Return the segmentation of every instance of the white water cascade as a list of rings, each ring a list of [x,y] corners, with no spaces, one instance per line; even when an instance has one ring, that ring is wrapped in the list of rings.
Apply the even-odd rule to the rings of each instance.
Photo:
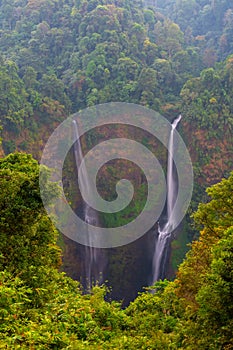
[[[104,260],[105,260],[104,256],[103,249],[93,247],[93,241],[97,240],[99,236],[91,237],[87,226],[86,231],[81,233],[85,236],[85,251],[84,266],[82,280],[83,287],[86,289],[90,288],[92,284],[101,283],[103,278]],[[81,191],[85,189],[85,193],[90,192],[90,187],[87,170],[85,166],[85,161],[83,166],[79,169],[80,165],[83,160],[83,155],[82,148],[80,140],[78,127],[77,122],[73,119],[74,131],[74,138],[76,141],[74,144],[74,152],[77,171],[77,174],[79,170],[79,184]],[[91,225],[95,226],[99,226],[98,213],[83,200],[83,218],[85,222]]]
[[[163,279],[165,276],[166,263],[168,258],[168,252],[171,235],[175,227],[176,219],[175,214],[173,210],[177,194],[177,187],[176,180],[174,174],[174,160],[173,162],[175,148],[174,141],[174,132],[178,124],[182,117],[180,114],[173,122],[170,134],[168,148],[167,173],[167,193],[166,220],[165,224],[161,226],[158,223],[158,236],[157,241],[155,247],[153,259],[153,269],[152,284],[160,279]]]

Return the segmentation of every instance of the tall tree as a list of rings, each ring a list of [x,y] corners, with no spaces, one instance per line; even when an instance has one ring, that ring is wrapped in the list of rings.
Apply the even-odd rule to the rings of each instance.
[[[30,285],[42,286],[45,279],[44,272],[52,267],[58,267],[60,263],[60,251],[56,245],[57,233],[53,225],[47,216],[40,196],[39,179],[39,164],[29,155],[25,154],[15,153],[8,156],[0,160],[0,185],[1,189],[0,198],[0,232],[1,236],[0,247],[0,265],[2,269],[6,269],[15,275],[19,275]],[[44,185],[49,198],[51,199],[58,195],[59,191],[57,187],[48,183],[49,174],[49,170],[44,169],[43,176]]]

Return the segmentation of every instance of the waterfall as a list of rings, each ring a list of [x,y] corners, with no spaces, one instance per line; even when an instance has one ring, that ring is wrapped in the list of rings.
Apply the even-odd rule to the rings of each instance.
[[[177,187],[176,180],[174,174],[174,160],[173,162],[174,154],[174,147],[175,149],[174,140],[174,132],[178,124],[182,117],[180,114],[173,122],[170,134],[168,148],[167,173],[167,197],[166,216],[166,220],[165,224],[161,225],[158,222],[158,236],[157,241],[155,247],[153,259],[153,272],[152,283],[153,283],[160,279],[164,279],[165,277],[167,258],[168,260],[168,252],[171,235],[172,232],[175,227],[175,213],[173,213],[173,210],[177,193]]]
[[[91,237],[89,230],[87,225],[86,231],[81,233],[85,236],[84,258],[83,262],[84,266],[81,278],[82,283],[85,290],[87,290],[94,284],[98,283],[102,283],[103,279],[103,271],[105,263],[105,259],[103,249],[93,247],[91,243],[95,243],[99,236]],[[83,154],[82,149],[77,122],[73,119],[74,131],[74,138],[76,141],[74,144],[74,153],[77,171],[78,172],[80,165],[83,160]],[[98,213],[83,200],[83,218],[85,222],[91,225],[95,226],[99,226],[99,222]],[[84,166],[80,169],[79,174],[79,185],[81,190],[85,189],[86,192],[90,193],[90,185],[88,177],[88,173],[84,161]]]

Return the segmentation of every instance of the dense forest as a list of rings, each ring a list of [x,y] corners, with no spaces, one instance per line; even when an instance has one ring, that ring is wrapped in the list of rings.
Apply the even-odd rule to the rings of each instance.
[[[149,288],[125,309],[121,309],[121,304],[116,302],[106,302],[104,298],[107,292],[105,287],[94,287],[89,294],[83,295],[79,284],[57,271],[60,261],[60,251],[56,245],[56,231],[47,218],[39,193],[38,181],[39,175],[39,164],[29,155],[17,153],[0,160],[1,202],[1,282],[0,286],[1,348],[14,349],[151,349],[232,349],[232,291],[233,231],[232,227],[233,207],[232,199],[233,181],[233,174],[207,190],[210,199],[208,203],[200,205],[194,216],[195,223],[201,227],[201,238],[194,242],[185,260],[180,266],[177,277],[173,282],[160,281],[155,284],[155,293],[151,293]],[[56,195],[57,190],[48,183],[47,190]]]
[[[156,0],[152,1],[120,0],[2,0],[0,4],[0,129],[1,133],[0,158],[0,269],[0,349],[226,349],[233,349],[232,327],[233,271],[233,163],[233,7],[230,0]],[[176,275],[171,282],[166,279],[144,289],[126,278],[120,284],[116,278],[116,269],[120,276],[125,276],[128,267],[135,274],[145,273],[139,271],[140,260],[135,261],[124,246],[120,251],[112,251],[110,276],[108,285],[95,286],[86,295],[80,283],[67,276],[70,255],[74,254],[70,243],[57,230],[46,214],[41,198],[39,184],[39,162],[45,143],[55,128],[70,115],[88,107],[114,101],[138,104],[156,111],[171,121],[179,114],[183,115],[180,131],[192,158],[194,174],[194,188],[192,201],[178,237],[172,242],[169,277]],[[59,187],[49,182],[50,168],[45,170],[44,185],[52,201],[60,192]],[[126,304],[119,301],[124,290],[136,288]],[[139,251],[138,246],[131,248],[131,255]],[[117,287],[111,294],[111,280]]]

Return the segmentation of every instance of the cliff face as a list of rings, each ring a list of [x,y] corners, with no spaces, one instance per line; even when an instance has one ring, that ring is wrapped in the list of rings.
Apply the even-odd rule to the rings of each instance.
[[[156,228],[154,227],[150,232],[134,242],[125,246],[105,250],[103,248],[102,252],[105,256],[105,264],[102,279],[110,286],[112,291],[108,297],[121,300],[125,306],[138,295],[137,294],[144,286],[148,285],[151,275],[153,251]],[[126,149],[122,151],[121,158],[107,162],[100,170],[97,177],[97,188],[101,196],[106,200],[113,201],[116,197],[116,185],[119,180],[124,179],[130,180],[134,188],[134,194],[131,204],[125,209],[118,213],[112,214],[101,213],[99,216],[101,223],[104,227],[116,227],[121,226],[131,221],[138,216],[144,206],[147,195],[146,180],[145,176],[137,165],[124,159]],[[87,133],[85,138],[81,138],[84,157],[88,150],[105,140],[117,138],[135,139],[140,143],[145,145],[160,158],[160,161],[166,165],[166,151],[164,147],[148,133],[140,129],[123,125],[113,126],[109,125],[102,128],[96,128],[94,133]],[[64,237],[63,264],[62,269],[74,278],[83,281],[85,278],[85,267],[88,263],[88,255],[85,256],[86,248]],[[77,176],[75,160],[71,150],[65,163],[64,171],[65,185],[67,197],[71,203],[73,210],[81,216],[83,204],[77,183]],[[105,156],[107,159],[108,155],[105,151]]]
[[[126,246],[108,250],[106,254],[108,263],[103,274],[112,288],[111,297],[118,299],[124,299],[126,304],[135,297],[135,294],[148,284],[151,278],[153,253],[157,229],[155,225],[153,229],[140,239],[133,243]],[[191,208],[195,208],[198,201],[204,194],[204,190],[207,184],[216,182],[228,171],[229,167],[230,138],[222,141],[215,137],[210,138],[208,131],[198,130],[192,125],[185,120],[181,124],[181,131],[183,135],[194,166],[195,178],[194,195]],[[115,187],[116,182],[123,178],[127,178],[132,181],[136,192],[146,185],[146,182],[138,168],[121,160],[117,160],[114,162],[109,162],[101,169],[97,182],[100,193],[105,199],[110,200],[114,199]],[[166,168],[167,156],[166,151],[159,143],[148,135],[146,140],[145,134],[139,130],[128,129],[121,126],[113,129],[109,127],[95,130],[94,142],[89,144],[90,149],[94,145],[106,139],[118,137],[133,138],[147,145],[156,155],[159,159],[165,170]],[[187,244],[193,239],[195,232],[191,227],[190,218],[187,216],[174,234],[176,238],[172,243],[170,250],[170,256],[167,267],[167,277],[170,278],[174,277],[177,267],[182,261],[187,251]],[[66,246],[64,253],[64,270],[75,278],[80,278],[81,267],[84,262],[85,256],[85,248],[65,238]],[[102,224],[107,227],[112,225],[119,226],[132,218],[132,214],[136,212],[133,206],[131,210],[127,211],[122,215],[114,215],[114,218],[107,215],[101,215]],[[135,203],[143,205],[143,195],[134,198]],[[229,150],[223,153],[216,152],[217,145],[220,150],[224,146]],[[77,199],[80,198],[77,194],[76,202],[77,207],[82,207],[82,201]],[[220,167],[215,161],[218,158],[225,165]],[[87,144],[83,140],[84,150],[85,154],[87,151]],[[200,165],[203,164],[203,171]],[[211,176],[205,176],[209,173]],[[211,169],[215,169],[214,173]]]
[[[232,157],[233,153],[232,144],[232,133],[229,126],[225,126],[222,133],[218,133],[213,135],[212,130],[204,128],[203,129],[196,127],[193,122],[184,121],[183,126],[183,135],[193,163],[193,166],[199,168],[199,172],[195,174],[196,183],[205,188],[220,181],[224,177],[228,174],[232,167]]]

